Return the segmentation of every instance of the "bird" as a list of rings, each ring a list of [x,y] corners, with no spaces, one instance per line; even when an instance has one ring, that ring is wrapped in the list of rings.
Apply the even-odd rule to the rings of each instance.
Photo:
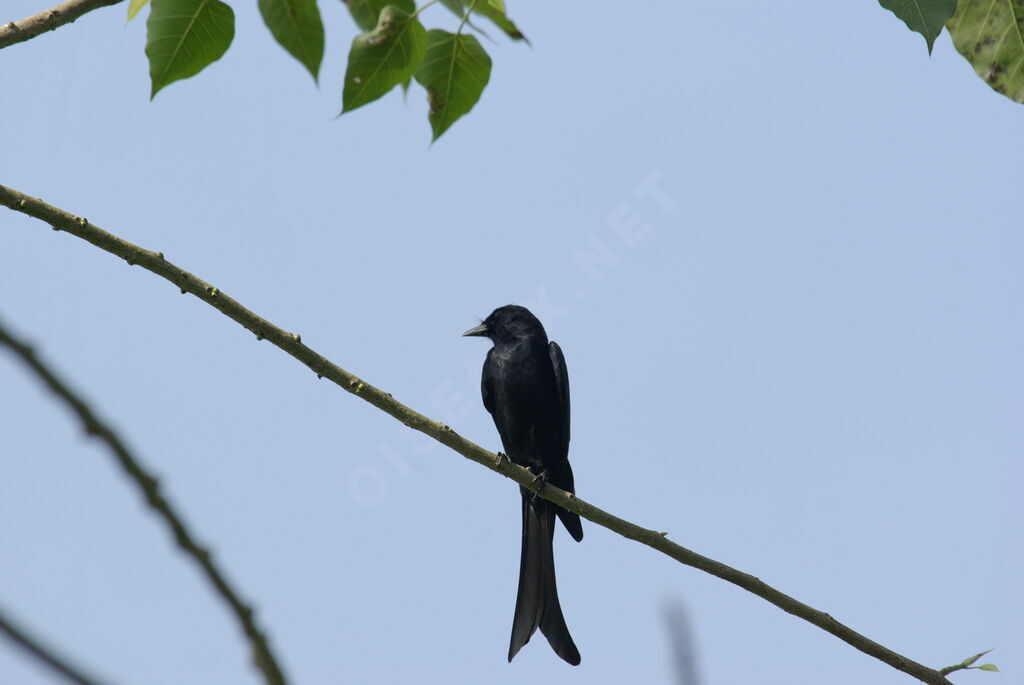
[[[513,462],[531,470],[542,484],[550,483],[570,493],[575,493],[573,473],[568,458],[570,435],[570,409],[568,375],[564,356],[558,344],[549,340],[542,324],[527,308],[516,305],[506,305],[496,309],[479,325],[462,334],[489,338],[493,343],[483,366],[481,385],[483,404],[494,420],[506,455]],[[576,542],[583,539],[580,516],[521,488],[522,510],[522,541],[519,581],[508,658],[509,663],[539,627],[557,655],[571,665],[579,665],[581,657],[566,625],[557,594],[553,553],[553,540],[556,516]]]

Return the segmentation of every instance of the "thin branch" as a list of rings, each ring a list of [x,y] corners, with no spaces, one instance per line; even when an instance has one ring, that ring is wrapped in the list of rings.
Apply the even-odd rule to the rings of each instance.
[[[85,675],[80,668],[72,665],[64,658],[56,655],[52,649],[46,646],[37,638],[32,636],[24,629],[15,625],[0,608],[0,632],[4,633],[11,640],[36,659],[61,675],[66,679],[79,685],[100,685],[100,681]]]
[[[249,310],[213,286],[166,260],[162,253],[147,250],[100,229],[87,220],[0,185],[0,204],[49,224],[55,229],[68,232],[132,264],[136,264],[174,283],[182,293],[191,293],[255,334],[258,339],[266,339],[322,377],[327,378],[345,390],[356,395],[410,427],[427,435],[469,459],[513,480],[521,486],[536,491],[533,474],[460,436],[448,426],[428,418],[397,401],[390,395],[341,368],[302,343],[299,334],[283,330]],[[755,577],[698,554],[669,540],[666,534],[644,528],[608,513],[552,485],[546,485],[539,495],[597,524],[653,548],[684,564],[709,573],[758,595],[772,604],[821,628],[861,651],[930,685],[950,685],[940,673],[886,648],[840,623],[830,616],[776,590]]]
[[[84,14],[99,8],[119,3],[124,0],[69,0],[42,12],[25,18],[17,22],[11,21],[0,26],[0,49],[29,40],[41,34],[55,29],[63,25],[73,22]]]
[[[97,437],[107,445],[126,474],[138,487],[148,504],[166,523],[179,547],[195,560],[218,593],[230,607],[251,645],[255,663],[262,673],[267,685],[283,685],[286,681],[270,648],[267,639],[255,623],[252,609],[243,602],[214,563],[210,551],[198,544],[170,503],[161,493],[158,480],[144,469],[112,429],[99,420],[83,399],[78,396],[44,364],[40,361],[31,347],[13,337],[0,322],[0,344],[8,347],[26,364],[53,393],[62,399],[79,418],[87,434]]]

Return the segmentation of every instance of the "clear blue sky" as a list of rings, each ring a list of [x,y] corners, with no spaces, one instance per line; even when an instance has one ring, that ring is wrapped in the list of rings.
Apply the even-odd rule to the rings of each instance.
[[[911,658],[939,668],[989,647],[1005,675],[958,674],[956,683],[1010,684],[1024,672],[1024,597],[1020,590],[1024,389],[1024,238],[1019,220],[1023,109],[988,90],[942,35],[929,59],[922,39],[874,3],[510,3],[510,13],[534,44],[487,43],[496,67],[480,104],[431,147],[423,91],[395,94],[335,121],[347,48],[355,30],[340,2],[323,2],[328,43],[319,91],[298,63],[276,47],[251,3],[236,3],[237,37],[223,61],[149,99],[144,17],[124,27],[124,4],[96,12],[65,28],[0,52],[0,181],[70,210],[191,270],[345,367],[492,450],[500,443],[477,394],[485,342],[458,336],[499,304],[532,306],[567,354],[573,396],[572,459],[581,498],[763,579]],[[92,400],[152,468],[258,612],[295,683],[673,683],[667,612],[685,606],[702,685],[910,683],[914,681],[752,595],[590,524],[579,545],[560,533],[555,555],[562,605],[584,661],[576,670],[559,661],[538,634],[510,666],[505,662],[520,555],[516,486],[407,430],[166,282],[76,239],[4,210],[0,214],[0,315]],[[101,450],[8,354],[0,363],[0,604],[94,671],[119,684],[257,683],[236,626]],[[33,685],[55,682],[20,653],[0,641],[0,684]],[[1,22],[44,8],[38,1],[7,0]],[[442,7],[426,12],[427,26],[449,25]],[[665,197],[635,193],[652,176]],[[613,227],[636,218],[626,242]],[[605,265],[583,266],[600,249]]]

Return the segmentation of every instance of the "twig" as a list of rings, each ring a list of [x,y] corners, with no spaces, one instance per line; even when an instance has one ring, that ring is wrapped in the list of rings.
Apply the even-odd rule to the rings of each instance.
[[[28,40],[46,32],[72,22],[84,14],[99,8],[119,3],[124,0],[68,0],[47,10],[25,18],[17,22],[11,21],[0,26],[0,49]]]
[[[99,420],[83,399],[78,396],[44,364],[40,361],[31,347],[13,337],[0,322],[0,344],[8,347],[29,367],[52,392],[63,400],[79,418],[87,434],[97,437],[107,445],[124,471],[139,488],[148,504],[166,523],[180,548],[195,560],[218,593],[230,607],[251,644],[255,665],[262,671],[266,685],[284,685],[285,679],[270,649],[267,639],[255,623],[252,609],[243,602],[214,563],[210,551],[197,543],[169,502],[161,493],[158,480],[146,471],[110,427]]]
[[[446,425],[430,419],[399,402],[390,395],[336,365],[302,343],[299,335],[283,330],[249,310],[213,286],[164,259],[163,254],[147,250],[100,229],[87,221],[39,200],[0,185],[0,204],[48,223],[57,230],[66,231],[132,264],[136,264],[174,283],[182,293],[191,293],[254,333],[258,339],[266,339],[314,371],[414,429],[427,435],[469,459],[513,480],[521,486],[536,492],[537,488],[533,474],[462,437]],[[821,628],[861,651],[930,685],[950,685],[940,673],[886,648],[840,623],[830,616],[776,590],[755,577],[698,554],[669,540],[666,534],[644,528],[608,513],[548,483],[539,495],[601,526],[653,548],[686,565],[702,570],[747,590],[784,610]]]
[[[79,685],[100,685],[100,681],[88,676],[84,675],[81,669],[72,665],[64,658],[56,655],[52,649],[43,645],[39,639],[28,634],[24,629],[17,626],[0,610],[0,631],[39,661],[58,673],[68,680]]]

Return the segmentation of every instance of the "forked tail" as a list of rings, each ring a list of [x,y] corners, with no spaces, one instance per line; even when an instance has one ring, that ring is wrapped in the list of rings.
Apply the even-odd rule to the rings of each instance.
[[[572,665],[578,665],[582,659],[566,625],[558,599],[553,556],[553,536],[555,524],[555,505],[542,499],[533,500],[532,493],[524,492],[522,500],[523,522],[523,532],[519,584],[508,658],[510,662],[516,654],[529,640],[538,626],[558,656]]]

